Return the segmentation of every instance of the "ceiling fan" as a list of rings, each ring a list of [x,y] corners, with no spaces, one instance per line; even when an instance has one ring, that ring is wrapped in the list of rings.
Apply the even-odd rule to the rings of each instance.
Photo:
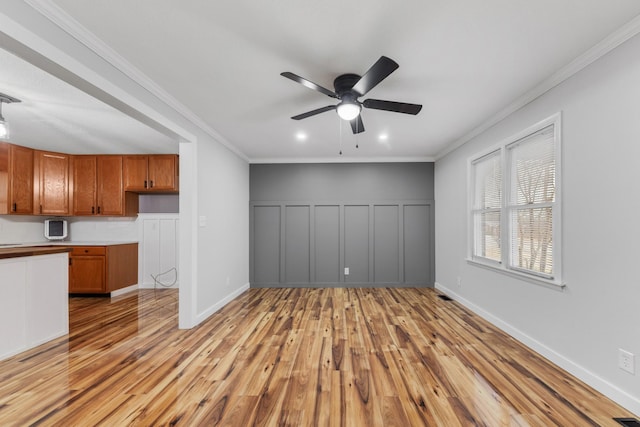
[[[334,91],[329,90],[291,72],[283,72],[281,75],[303,85],[340,101],[337,105],[330,105],[291,117],[295,120],[300,120],[328,111],[335,109],[341,118],[350,122],[354,134],[364,132],[364,126],[360,114],[362,107],[368,108],[415,115],[420,112],[422,105],[374,99],[367,99],[361,102],[357,99],[366,94],[400,66],[394,61],[386,56],[381,56],[367,72],[362,76],[355,74],[344,74],[337,77],[334,81]]]

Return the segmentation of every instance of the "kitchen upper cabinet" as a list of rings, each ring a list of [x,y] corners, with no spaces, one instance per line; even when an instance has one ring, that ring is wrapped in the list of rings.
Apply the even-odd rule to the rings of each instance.
[[[29,148],[19,146],[7,143],[0,142],[0,214],[23,214],[32,215],[34,212],[33,197],[34,199],[34,150]]]
[[[34,200],[35,214],[52,215],[70,215],[70,193],[69,189],[70,155],[66,154],[40,151],[36,150],[34,153]]]
[[[123,158],[119,155],[80,155],[73,158],[73,180],[74,184],[73,199],[73,215],[127,216],[136,216],[138,209],[138,195],[131,193],[125,193],[123,186]]]
[[[73,156],[73,215],[92,215],[96,214],[97,210],[97,156],[86,156]]]
[[[130,155],[124,157],[124,187],[125,191],[139,192],[162,192],[166,193],[177,192],[179,187],[178,159],[178,155]]]
[[[135,216],[138,212],[138,193],[177,193],[179,188],[178,155],[74,155],[37,150],[0,141],[0,214],[49,215],[62,216],[66,215]]]

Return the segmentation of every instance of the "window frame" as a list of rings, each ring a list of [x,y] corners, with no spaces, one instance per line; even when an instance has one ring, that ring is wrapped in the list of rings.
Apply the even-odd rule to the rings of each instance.
[[[467,163],[467,197],[468,234],[467,257],[468,263],[540,284],[564,287],[562,279],[562,170],[561,111],[533,125],[470,157]],[[553,271],[551,275],[522,268],[512,264],[512,242],[513,226],[512,213],[519,209],[511,199],[512,181],[511,149],[524,142],[522,140],[553,125],[555,180],[555,200],[544,204],[552,208],[552,237]],[[475,254],[476,237],[478,234],[475,223],[475,216],[480,210],[474,206],[474,199],[476,194],[474,165],[499,151],[502,182],[500,216],[500,245],[501,259],[498,261]],[[534,206],[540,207],[541,203]]]

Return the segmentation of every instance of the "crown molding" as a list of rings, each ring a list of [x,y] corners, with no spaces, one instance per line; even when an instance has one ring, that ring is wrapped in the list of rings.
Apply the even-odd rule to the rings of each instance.
[[[222,145],[244,160],[249,162],[249,158],[233,144],[212,128],[203,120],[162,88],[151,79],[82,25],[58,6],[49,0],[23,0],[31,7],[101,58],[160,100]]]
[[[433,162],[436,160],[432,157],[358,157],[356,158],[352,157],[339,156],[335,157],[303,158],[251,158],[249,161],[250,164],[284,164],[303,163],[307,164],[314,163],[412,163]]]
[[[535,87],[518,98],[505,108],[489,118],[485,122],[446,147],[435,155],[435,161],[439,160],[484,132],[518,110],[541,96],[553,88],[560,84],[633,37],[640,33],[640,14],[569,63],[554,73]]]

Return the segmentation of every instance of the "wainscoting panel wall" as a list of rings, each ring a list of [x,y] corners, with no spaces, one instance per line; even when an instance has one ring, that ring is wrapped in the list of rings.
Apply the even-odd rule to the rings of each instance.
[[[406,284],[417,284],[423,282],[425,277],[429,277],[432,266],[423,260],[433,258],[431,243],[435,238],[432,232],[433,216],[433,211],[429,205],[413,205],[409,204],[404,206],[403,213],[403,224],[402,228],[404,248],[403,249],[403,263],[404,280]]]
[[[369,210],[369,206],[352,206],[348,205],[344,207],[344,246],[345,250],[344,263],[344,267],[349,269],[349,275],[344,276],[344,281],[354,283],[365,283],[370,281],[370,265],[369,261],[370,255],[369,250],[370,244],[369,225],[370,221]]]
[[[341,260],[340,227],[341,223],[340,218],[340,205],[322,205],[315,207],[314,211],[315,215],[314,228],[314,261],[315,283],[340,283],[340,278]]]
[[[285,244],[284,249],[285,255],[284,259],[285,265],[285,283],[309,283],[310,279],[310,218],[309,218],[311,207],[307,206],[286,206],[285,210],[284,227],[284,236]]]
[[[139,279],[138,284],[140,288],[169,287],[178,287],[178,266],[179,218],[179,214],[154,214],[146,213],[138,215],[139,233]],[[157,285],[154,276],[158,280]]]
[[[379,286],[398,285],[425,286],[433,283],[432,253],[430,226],[432,215],[432,203],[412,201],[377,204],[344,204],[326,205],[302,204],[274,206],[273,202],[263,206],[258,202],[251,204],[252,232],[251,283],[253,287],[270,286],[325,286],[350,284]]]
[[[259,254],[258,258],[254,256],[252,269],[255,277],[261,282],[268,283],[276,283],[280,282],[281,240],[281,219],[280,214],[281,210],[280,206],[268,206],[256,206],[252,208],[251,215],[254,233],[252,237],[253,249],[253,253]]]
[[[284,286],[433,286],[435,274],[434,269],[433,163],[396,163],[392,164],[290,164],[250,165],[250,280],[253,287]]]
[[[400,281],[399,266],[401,255],[399,249],[399,233],[401,225],[399,222],[399,205],[383,205],[379,206],[374,206],[374,230],[373,234],[374,240],[373,244],[374,274],[374,282],[379,283],[396,283]]]

